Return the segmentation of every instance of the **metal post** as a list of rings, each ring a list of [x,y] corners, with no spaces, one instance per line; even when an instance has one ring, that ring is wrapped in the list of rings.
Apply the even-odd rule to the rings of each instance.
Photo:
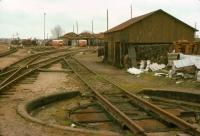
[[[92,35],[93,33],[93,19],[92,21]]]
[[[196,33],[196,29],[195,31],[195,35],[194,33],[195,37],[196,38],[197,38]],[[195,30],[196,28],[196,21],[195,23]]]
[[[131,19],[132,17],[132,3],[131,5]]]
[[[77,28],[77,35],[78,33],[78,22],[76,20]]]
[[[107,10],[107,31],[108,29],[108,8]]]
[[[46,13],[44,13],[44,46],[45,44],[45,17]]]

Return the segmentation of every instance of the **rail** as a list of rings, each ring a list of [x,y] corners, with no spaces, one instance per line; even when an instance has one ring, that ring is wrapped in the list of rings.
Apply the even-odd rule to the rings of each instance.
[[[189,123],[171,114],[152,104],[130,93],[120,87],[109,80],[99,75],[99,76],[103,78],[123,91],[126,96],[138,104],[147,109],[159,115],[160,117],[169,121],[181,128],[185,130],[184,131],[189,133],[193,135],[200,135],[200,132],[196,127]],[[106,99],[100,94],[79,74],[74,70],[72,66],[65,60],[66,62],[70,67],[78,76],[83,82],[88,85],[90,89],[92,89],[94,93],[96,98],[110,111],[119,119],[131,130],[135,133],[139,135],[146,135],[145,131],[141,127],[136,124],[122,112],[119,110],[114,106]],[[98,75],[98,74],[89,68],[79,61],[73,57],[71,57],[95,74]]]

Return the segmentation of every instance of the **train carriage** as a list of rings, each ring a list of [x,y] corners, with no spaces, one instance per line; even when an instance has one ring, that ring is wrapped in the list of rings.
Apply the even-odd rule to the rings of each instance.
[[[52,46],[64,46],[64,44],[63,40],[52,40]]]
[[[78,40],[78,46],[83,47],[87,46],[87,40]]]

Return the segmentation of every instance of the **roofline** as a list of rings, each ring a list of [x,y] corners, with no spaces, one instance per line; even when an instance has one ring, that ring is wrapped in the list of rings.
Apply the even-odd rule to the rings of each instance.
[[[186,25],[190,27],[196,31],[200,31],[195,28],[189,25],[177,18],[166,12],[160,9],[162,11],[172,17],[176,19]]]
[[[114,27],[112,27],[112,28],[104,32],[104,33],[108,33],[115,32],[123,30],[123,29],[129,27],[127,26],[125,27],[117,30],[109,31],[109,30],[114,29],[114,28],[119,26],[126,22],[130,21],[129,20],[143,16],[144,16],[146,17],[142,18],[137,21],[131,24],[134,24],[144,19],[145,18],[146,18],[159,11],[161,11],[165,13],[173,18],[174,18],[186,25],[195,30],[195,32],[200,31],[195,28],[189,25],[175,17],[166,12],[161,9],[154,11],[149,13],[138,16],[130,19]],[[145,16],[146,14],[148,16]]]

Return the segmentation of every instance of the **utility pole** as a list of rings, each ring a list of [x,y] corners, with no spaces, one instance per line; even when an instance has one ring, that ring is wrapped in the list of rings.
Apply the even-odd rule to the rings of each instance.
[[[73,33],[74,31],[74,24],[73,26]]]
[[[92,35],[93,33],[93,19],[92,21]]]
[[[45,39],[45,17],[46,13],[44,13],[44,41]]]
[[[132,3],[131,5],[131,19],[132,17]]]
[[[107,31],[108,29],[108,8],[107,10]]]
[[[194,38],[198,38],[196,36],[196,30],[194,33]],[[195,30],[196,28],[196,21],[195,23]]]
[[[77,35],[78,33],[78,22],[76,20],[77,28]]]

